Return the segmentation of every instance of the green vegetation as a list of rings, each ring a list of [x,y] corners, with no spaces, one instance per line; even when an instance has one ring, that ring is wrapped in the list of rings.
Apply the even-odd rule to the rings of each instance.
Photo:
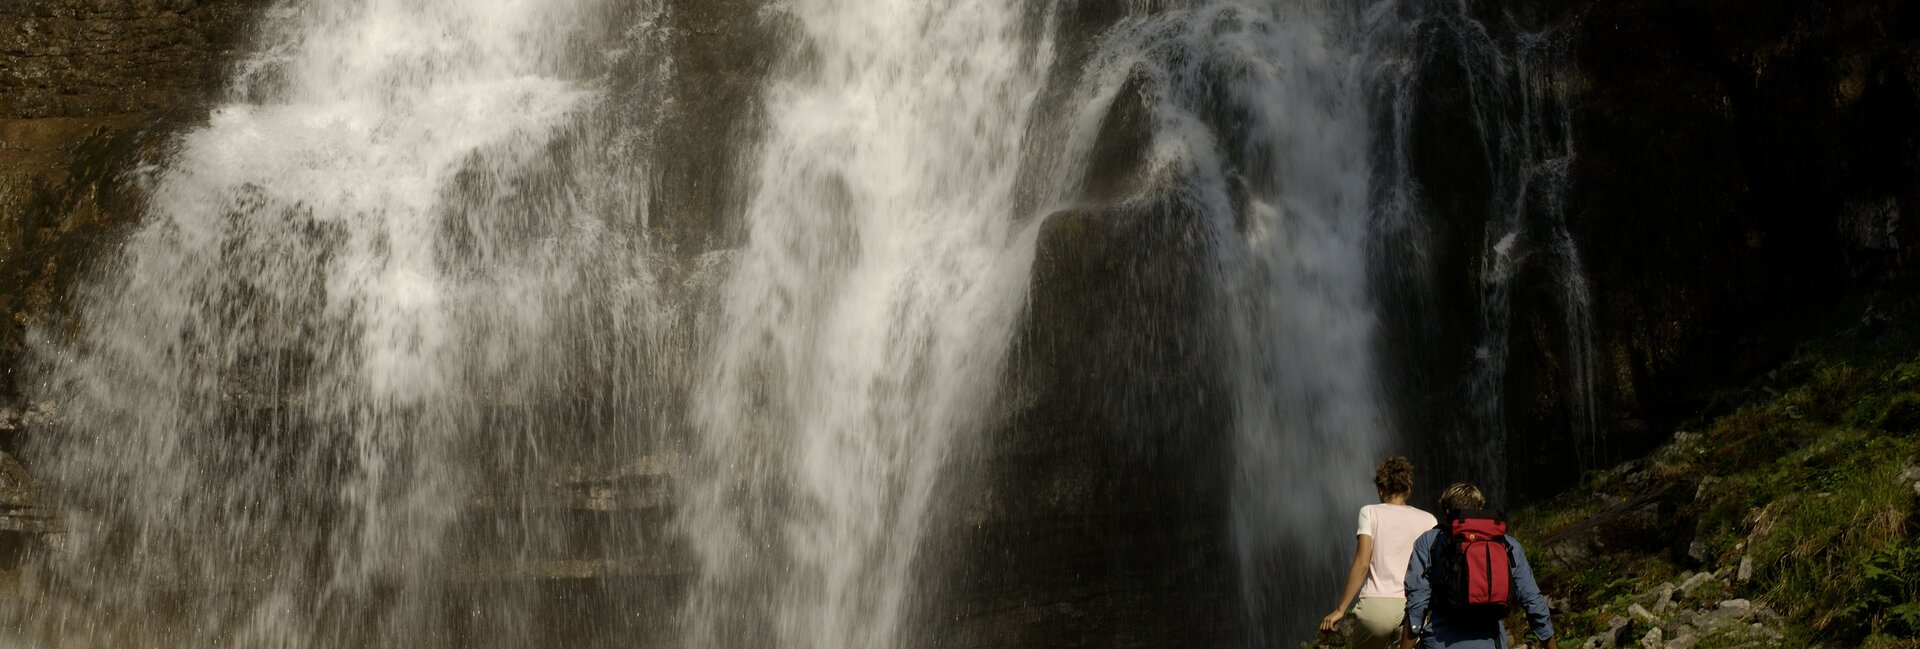
[[[1668,609],[1712,608],[1723,599],[1742,598],[1781,615],[1773,621],[1785,646],[1914,646],[1920,637],[1920,518],[1914,515],[1920,479],[1920,301],[1907,291],[1867,296],[1842,311],[1853,315],[1836,333],[1806,345],[1794,359],[1744,389],[1727,394],[1715,411],[1703,415],[1670,443],[1647,458],[1589,476],[1582,487],[1514,516],[1518,525],[1543,541],[1532,554],[1544,587],[1559,605],[1556,623],[1573,642],[1626,625],[1625,636],[1636,639],[1652,624],[1628,611],[1637,603],[1644,611],[1669,598]],[[1716,632],[1701,636],[1696,647],[1753,646],[1753,641]],[[1696,573],[1712,573],[1687,592],[1674,591]]]

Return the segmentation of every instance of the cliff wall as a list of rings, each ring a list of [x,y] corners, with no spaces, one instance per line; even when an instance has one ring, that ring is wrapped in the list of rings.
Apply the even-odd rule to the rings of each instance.
[[[217,95],[234,55],[246,43],[248,18],[264,3],[258,0],[0,0],[0,313],[6,316],[0,327],[0,429],[18,393],[16,371],[26,323],[46,313],[90,260],[98,257],[113,230],[138,215],[139,196],[124,174],[139,164],[152,161],[169,133],[203,118],[210,100]]]

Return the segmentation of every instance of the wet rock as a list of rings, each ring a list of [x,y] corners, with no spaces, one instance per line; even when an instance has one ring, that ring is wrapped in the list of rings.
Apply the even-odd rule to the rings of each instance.
[[[1151,171],[1148,162],[1154,134],[1153,119],[1147,97],[1149,80],[1144,71],[1134,70],[1116,95],[1100,125],[1079,192],[1082,200],[1105,203],[1123,200],[1146,189]]]
[[[1227,513],[1227,482],[1214,479],[1228,458],[1221,411],[1222,387],[1205,364],[1214,352],[1198,333],[1204,310],[1206,255],[1200,212],[1179,200],[1175,184],[1115,201],[1102,201],[1100,190],[1080,205],[1049,215],[1040,227],[1029,306],[1008,365],[1012,410],[1006,423],[992,432],[984,447],[994,449],[983,483],[954,493],[1047,494],[1032,498],[997,497],[992,507],[972,506],[971,525],[937,536],[951,540],[969,568],[954,576],[951,615],[935,622],[960,647],[1071,646],[1091,642],[1139,646],[1217,645],[1239,632],[1227,539],[1214,532]],[[1115,151],[1106,161],[1122,169],[1145,164],[1144,152],[1123,153],[1126,144],[1109,142]],[[1127,119],[1124,101],[1108,121]]]
[[[671,73],[662,75],[654,56],[627,61],[613,73],[619,79],[652,79],[658,86],[638,84],[616,88],[628,105],[647,107],[661,106],[651,95],[667,94],[673,97],[657,115],[626,116],[632,124],[655,124],[648,137],[658,138],[658,147],[668,154],[653,156],[655,190],[649,215],[664,247],[685,264],[702,254],[737,246],[746,234],[736,215],[743,211],[752,167],[739,158],[749,148],[725,144],[757,141],[764,126],[758,94],[785,49],[780,45],[786,25],[775,18],[781,14],[765,11],[769,0],[669,0],[662,20],[654,24],[672,62]],[[644,11],[650,3],[610,3],[622,11]],[[609,20],[608,25],[631,25],[631,20]]]
[[[10,453],[0,452],[0,576],[19,569],[28,554],[38,549],[47,547],[50,537],[60,532],[60,522],[56,512],[42,502],[36,483],[23,466]]]
[[[0,2],[0,138],[0,364],[0,402],[17,393],[15,372],[25,327],[57,305],[81,268],[97,254],[103,240],[136,213],[134,190],[121,176],[168,134],[197,118],[192,108],[205,105],[222,83],[226,64],[244,43],[247,23],[265,0],[157,0],[138,2],[104,2],[96,0],[34,0],[30,2]]]

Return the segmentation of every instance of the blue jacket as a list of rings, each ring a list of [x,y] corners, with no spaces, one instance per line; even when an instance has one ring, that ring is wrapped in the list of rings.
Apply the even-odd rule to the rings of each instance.
[[[1507,644],[1503,622],[1478,622],[1451,620],[1443,615],[1435,614],[1429,619],[1432,589],[1427,576],[1433,548],[1439,533],[1437,529],[1426,532],[1416,540],[1405,577],[1406,601],[1406,620],[1417,630],[1425,630],[1419,646],[1425,649],[1504,649]],[[1521,544],[1510,535],[1507,540],[1511,549],[1513,581],[1518,602],[1524,609],[1535,637],[1543,642],[1554,635],[1547,602],[1536,582]]]

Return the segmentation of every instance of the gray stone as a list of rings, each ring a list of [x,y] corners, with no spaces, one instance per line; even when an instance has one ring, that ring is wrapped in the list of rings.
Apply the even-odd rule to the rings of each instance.
[[[1697,588],[1713,579],[1712,573],[1703,572],[1692,574],[1684,579],[1679,587],[1681,594],[1690,594]]]
[[[1663,631],[1657,627],[1651,630],[1640,639],[1639,646],[1645,649],[1664,649],[1665,645]]]
[[[1753,570],[1751,556],[1743,556],[1737,570],[1737,580],[1741,582],[1745,582],[1751,579]]]
[[[1629,633],[1632,627],[1628,618],[1622,617],[1615,617],[1610,620],[1609,629],[1605,634],[1607,647],[1621,646],[1632,642]]]
[[[1658,624],[1659,620],[1656,616],[1644,607],[1637,603],[1629,604],[1627,611],[1630,615],[1648,624]]]
[[[1707,558],[1705,544],[1703,540],[1696,538],[1688,545],[1688,556],[1695,561],[1700,562],[1705,562]]]

